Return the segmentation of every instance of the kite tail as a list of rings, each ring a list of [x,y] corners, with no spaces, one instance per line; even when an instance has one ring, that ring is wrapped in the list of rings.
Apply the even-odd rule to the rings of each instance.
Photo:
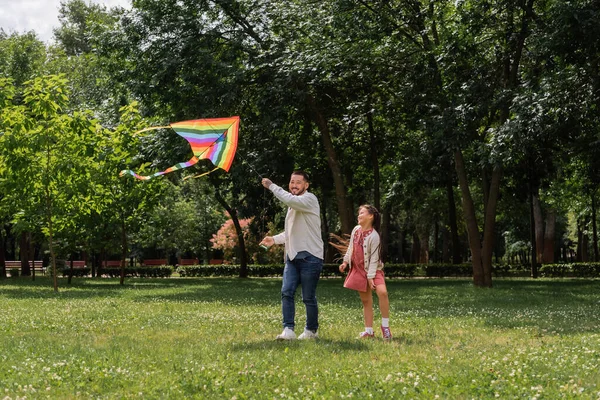
[[[146,181],[158,176],[160,176],[177,170],[186,168],[196,164],[199,160],[195,155],[187,162],[179,163],[163,171],[147,176],[142,176],[138,174],[131,170],[124,170],[119,173],[121,177],[127,174],[131,175],[137,179]]]

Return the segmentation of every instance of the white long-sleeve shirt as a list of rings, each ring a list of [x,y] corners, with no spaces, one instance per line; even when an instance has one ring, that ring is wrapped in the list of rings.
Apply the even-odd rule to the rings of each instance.
[[[277,185],[273,183],[268,187],[279,200],[288,206],[284,231],[274,236],[273,237],[276,244],[285,244],[285,253],[292,261],[300,251],[306,251],[316,257],[323,259],[324,246],[321,234],[321,229],[320,208],[317,197],[313,194],[307,191],[298,196],[292,194],[286,191]]]

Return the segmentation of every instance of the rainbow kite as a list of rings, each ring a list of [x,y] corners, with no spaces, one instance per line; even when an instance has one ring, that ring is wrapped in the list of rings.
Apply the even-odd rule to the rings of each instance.
[[[186,139],[190,144],[194,155],[189,161],[185,162],[179,163],[163,171],[147,176],[141,176],[130,170],[124,170],[120,172],[120,176],[129,174],[140,180],[146,180],[194,165],[201,159],[209,159],[216,167],[213,171],[219,168],[229,171],[231,165],[237,148],[239,123],[239,116],[234,117],[191,120],[174,123],[167,126],[153,127],[142,130],[136,133],[157,129],[166,128],[171,128],[179,135]]]

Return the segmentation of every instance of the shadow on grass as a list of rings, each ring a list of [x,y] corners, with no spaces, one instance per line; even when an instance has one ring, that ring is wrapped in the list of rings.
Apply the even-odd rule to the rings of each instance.
[[[36,278],[34,282],[25,276],[15,279],[8,279],[0,282],[0,298],[25,299],[59,299],[63,300],[99,298],[125,298],[134,302],[154,302],[158,301],[182,303],[217,302],[238,306],[248,306],[255,305],[259,306],[279,304],[280,298],[281,279],[252,278],[248,279],[230,278],[186,278],[182,279],[174,278],[170,279],[134,278],[126,279],[124,285],[120,285],[118,279],[100,279],[84,278],[74,279],[72,284],[68,285],[66,279],[60,279],[59,292],[54,292],[51,279],[47,277]],[[322,290],[319,286],[319,292],[327,293],[328,297],[335,293],[336,298],[343,298],[349,294],[347,290],[342,288],[340,279],[335,282],[328,280],[327,284],[332,287]],[[301,291],[299,287],[297,294],[298,298]]]
[[[494,288],[488,289],[475,288],[470,279],[392,279],[387,282],[393,322],[397,314],[406,320],[411,318],[474,319],[494,328],[538,328],[542,331],[556,331],[561,334],[594,331],[600,330],[600,313],[595,312],[600,304],[600,281],[577,279],[494,279]],[[66,279],[61,279],[58,294],[53,291],[51,279],[47,277],[37,277],[35,282],[25,277],[0,281],[0,299],[60,299],[65,301],[83,299],[122,298],[134,303],[138,302],[209,303],[220,303],[230,306],[250,307],[259,306],[280,306],[281,279],[249,278],[187,278],[156,279],[128,278],[122,287],[117,279],[96,279],[84,278],[74,279],[72,285],[66,285]],[[361,313],[360,301],[356,292],[342,288],[342,279],[322,279],[316,292],[323,311],[330,307],[342,308],[354,313]],[[300,289],[297,294],[300,299]]]
[[[307,344],[316,346],[324,352],[332,353],[353,352],[359,352],[372,351],[368,344],[358,339],[354,340],[337,340],[326,338],[319,338],[313,341],[307,342],[299,340],[289,341],[279,341],[272,339],[266,339],[258,341],[235,344],[230,348],[235,351],[260,351],[274,349],[280,350],[285,348],[300,349],[306,346]]]
[[[132,288],[127,285],[123,286],[119,285],[118,280],[113,280],[111,285],[106,282],[91,280],[75,280],[70,286],[65,279],[60,278],[58,292],[54,291],[51,277],[36,277],[36,281],[31,281],[31,277],[20,277],[16,279],[12,278],[4,281],[0,281],[0,289],[1,287],[0,297],[19,299],[78,299],[101,298],[109,298],[119,296],[125,291]]]

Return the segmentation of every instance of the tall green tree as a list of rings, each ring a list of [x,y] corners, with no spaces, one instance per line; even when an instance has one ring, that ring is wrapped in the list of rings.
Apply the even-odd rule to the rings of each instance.
[[[65,109],[68,102],[66,79],[62,76],[46,76],[27,81],[23,95],[23,104],[10,107],[5,110],[3,122],[4,136],[4,154],[7,170],[5,176],[6,200],[16,204],[14,220],[30,227],[35,226],[41,221],[41,229],[47,239],[51,257],[55,291],[58,291],[55,245],[56,234],[75,227],[70,225],[73,213],[81,212],[85,213],[87,209],[79,205],[81,194],[85,195],[85,173],[91,160],[85,155],[89,147],[86,139],[94,132],[95,125],[87,114],[78,112],[67,113]]]

